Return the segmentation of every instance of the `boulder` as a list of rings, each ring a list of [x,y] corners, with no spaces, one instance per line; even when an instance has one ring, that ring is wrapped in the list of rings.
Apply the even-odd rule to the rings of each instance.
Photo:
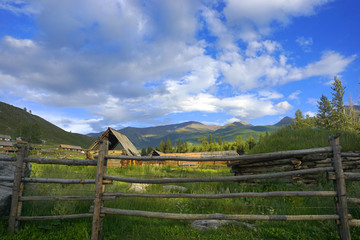
[[[146,192],[146,187],[150,185],[148,184],[132,183],[130,186],[129,191],[138,192]]]
[[[193,222],[192,222],[190,226],[195,229],[198,230],[212,230],[217,229],[220,227],[231,224],[236,225],[242,225],[248,228],[249,230],[256,231],[256,229],[253,225],[246,223],[233,220],[197,220]]]
[[[174,190],[172,191],[186,192],[188,189],[186,187],[174,185],[164,185],[163,188],[164,191],[169,191]]]

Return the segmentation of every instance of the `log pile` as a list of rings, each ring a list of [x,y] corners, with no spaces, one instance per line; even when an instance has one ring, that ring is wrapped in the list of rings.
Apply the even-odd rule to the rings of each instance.
[[[237,176],[242,175],[255,174],[275,172],[287,171],[303,169],[308,169],[324,167],[331,167],[332,157],[332,153],[318,153],[316,154],[309,154],[301,156],[268,160],[265,160],[260,162],[256,160],[239,161],[239,162],[228,164],[232,169],[231,171]],[[342,160],[344,172],[360,172],[360,153],[342,153]],[[314,183],[319,180],[320,174],[307,174],[307,175],[287,177],[287,181],[292,182]]]

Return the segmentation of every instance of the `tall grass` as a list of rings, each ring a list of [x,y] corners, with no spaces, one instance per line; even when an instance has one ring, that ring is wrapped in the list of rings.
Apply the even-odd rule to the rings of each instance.
[[[337,133],[340,133],[340,144],[342,147],[342,151],[351,151],[360,150],[360,136],[357,132],[343,131],[332,130],[322,129],[314,129],[310,128],[302,129],[295,130],[288,127],[285,127],[273,133],[269,137],[265,138],[263,142],[255,146],[250,152],[250,154],[270,152],[289,150],[305,149],[312,148],[324,147],[329,146],[328,137]]]
[[[190,228],[190,221],[183,221],[107,215],[104,221],[103,235],[105,240],[112,239],[338,239],[337,227],[333,221],[295,222],[251,222],[258,231],[252,230],[240,225],[227,225],[216,230],[200,231]],[[176,213],[201,213],[252,214],[335,214],[333,198],[302,198],[298,197],[278,198],[250,198],[205,200],[207,199],[165,199],[129,197],[125,197],[105,202],[105,207]],[[18,239],[89,239],[91,232],[91,219],[77,219],[73,220],[31,222],[23,222],[20,231],[13,235],[8,235],[6,230],[7,224],[5,220],[0,221],[0,238],[9,240]],[[254,183],[236,183],[232,182],[210,183],[191,183],[177,184],[187,188],[187,193],[196,193],[255,192],[289,190],[333,190],[332,184],[323,176],[322,180],[316,185],[311,186],[300,184],[289,185],[279,180],[270,180]],[[108,173],[123,176],[148,178],[210,176],[228,176],[232,175],[227,167],[210,168],[204,167],[196,168],[180,167],[167,165],[159,167],[151,166],[132,166],[124,168],[109,168]],[[67,202],[25,202],[22,215],[52,215],[82,213],[88,212],[92,201],[69,201]],[[25,188],[25,195],[94,195],[94,185],[31,184],[27,184]],[[44,165],[33,164],[33,177],[90,178],[95,178],[95,167],[75,167]],[[116,182],[108,186],[106,192],[129,192],[130,184]],[[360,184],[356,182],[348,182],[348,196],[360,197],[359,192]],[[146,188],[147,192],[159,193],[172,192],[177,192],[176,190],[164,191],[161,185],[151,185]],[[350,205],[350,212],[354,218],[360,218],[360,212],[358,206]],[[360,228],[351,228],[353,239],[360,239]]]

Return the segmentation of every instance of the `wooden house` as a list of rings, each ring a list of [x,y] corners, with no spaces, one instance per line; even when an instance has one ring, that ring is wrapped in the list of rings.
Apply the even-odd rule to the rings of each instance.
[[[12,150],[13,150],[13,142],[9,141],[0,141],[0,149],[7,150],[5,151]]]
[[[128,140],[127,136],[109,127],[100,137],[100,138],[91,145],[88,151],[87,157],[91,159],[91,155],[98,154],[99,146],[99,140],[106,140],[109,141],[109,150],[108,155],[119,155],[136,156],[140,156],[139,152],[129,139]],[[138,161],[128,160],[108,159],[108,166],[113,167],[119,167],[126,166],[130,164],[138,164],[142,165],[142,163]],[[114,149],[120,144],[121,149],[117,150]]]
[[[79,152],[82,151],[82,148],[79,146],[68,145],[64,144],[60,144],[59,149],[62,150],[75,151]]]
[[[0,141],[6,141],[11,142],[12,141],[11,136],[2,134],[0,134]]]
[[[235,151],[225,151],[203,152],[199,152],[177,153],[165,153],[155,150],[153,150],[150,154],[150,156],[169,156],[190,157],[199,157],[197,158],[206,157],[212,157],[231,156],[235,156],[239,154]],[[197,161],[181,161],[167,160],[162,162],[158,161],[155,161],[151,163],[154,164],[160,164],[158,165],[164,164],[169,165],[190,166],[213,165],[218,164],[225,165],[229,162],[227,161],[207,161],[203,162]]]

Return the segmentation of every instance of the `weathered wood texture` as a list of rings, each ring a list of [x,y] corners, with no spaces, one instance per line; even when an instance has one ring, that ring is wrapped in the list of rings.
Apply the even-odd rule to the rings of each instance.
[[[24,183],[25,182],[40,183],[49,183],[66,184],[95,184],[95,180],[93,179],[66,179],[48,178],[23,178]]]
[[[130,216],[135,216],[151,218],[169,219],[188,220],[203,220],[207,219],[226,220],[254,221],[258,220],[269,221],[294,221],[317,220],[338,220],[340,216],[336,215],[233,215],[214,213],[216,214],[180,214],[176,213],[154,212],[131,210],[118,209],[106,208],[102,207],[101,212],[105,214],[110,214]]]
[[[18,158],[4,155],[0,155],[0,161],[16,161],[17,159]]]
[[[335,199],[335,203],[337,208],[337,213],[339,217],[339,234],[341,240],[349,240],[351,239],[349,223],[348,214],[345,179],[342,166],[342,162],[340,153],[341,149],[338,136],[332,136],[328,139],[333,150],[333,166],[335,171],[335,175],[336,179],[334,183],[334,187],[338,195]]]
[[[103,177],[105,173],[106,169],[106,161],[104,157],[107,153],[108,149],[108,141],[103,140],[99,140],[99,151],[96,176],[95,190],[94,207],[92,225],[92,230],[91,239],[93,240],[97,240],[102,239],[102,222],[103,218],[100,211],[103,206],[103,202],[102,197],[104,188],[103,183]]]
[[[14,175],[13,187],[11,205],[9,217],[8,231],[11,233],[15,233],[13,232],[18,229],[19,223],[16,218],[17,217],[21,214],[21,209],[22,205],[20,204],[19,203],[19,198],[22,194],[23,186],[21,182],[21,178],[24,176],[25,168],[24,163],[24,159],[28,154],[28,146],[23,145],[19,147],[19,148],[16,159],[16,167]]]
[[[273,192],[247,192],[239,193],[217,194],[162,194],[130,193],[124,193],[120,192],[114,193],[105,193],[103,197],[134,197],[155,198],[197,198],[214,199],[231,198],[254,197],[254,198],[259,197],[333,197],[338,195],[335,191],[275,191]]]
[[[347,199],[349,203],[360,204],[360,198],[347,198]]]
[[[259,179],[264,179],[279,178],[289,176],[307,174],[312,173],[316,173],[325,172],[333,170],[333,167],[325,167],[327,168],[308,169],[302,170],[298,170],[286,172],[274,173],[263,174],[251,175],[233,176],[227,177],[213,177],[191,178],[174,178],[152,179],[142,179],[136,178],[120,177],[107,174],[104,174],[104,178],[116,181],[126,182],[133,183],[147,183],[154,184],[177,183],[201,182],[220,182],[237,181],[241,181]]]
[[[22,196],[18,199],[21,201],[74,201],[85,200],[83,201],[92,200],[92,201],[96,198],[93,196]],[[109,196],[102,199],[107,200],[113,200],[116,198],[114,197]]]
[[[94,215],[90,213],[84,213],[82,214],[77,214],[63,215],[45,216],[20,216],[16,218],[17,220],[22,221],[26,221],[43,220],[56,220],[67,219],[84,218],[92,217]]]
[[[360,181],[360,173],[346,172],[344,172],[344,176],[346,180]],[[328,172],[327,175],[328,175],[328,179],[331,180],[335,180],[336,178],[335,173],[333,172]]]
[[[360,219],[351,219],[353,220],[349,220],[349,225],[352,226],[360,227]]]
[[[97,160],[92,160],[74,159],[56,159],[38,158],[25,158],[24,162],[29,162],[43,164],[56,164],[60,165],[85,166],[96,166],[97,164]]]

